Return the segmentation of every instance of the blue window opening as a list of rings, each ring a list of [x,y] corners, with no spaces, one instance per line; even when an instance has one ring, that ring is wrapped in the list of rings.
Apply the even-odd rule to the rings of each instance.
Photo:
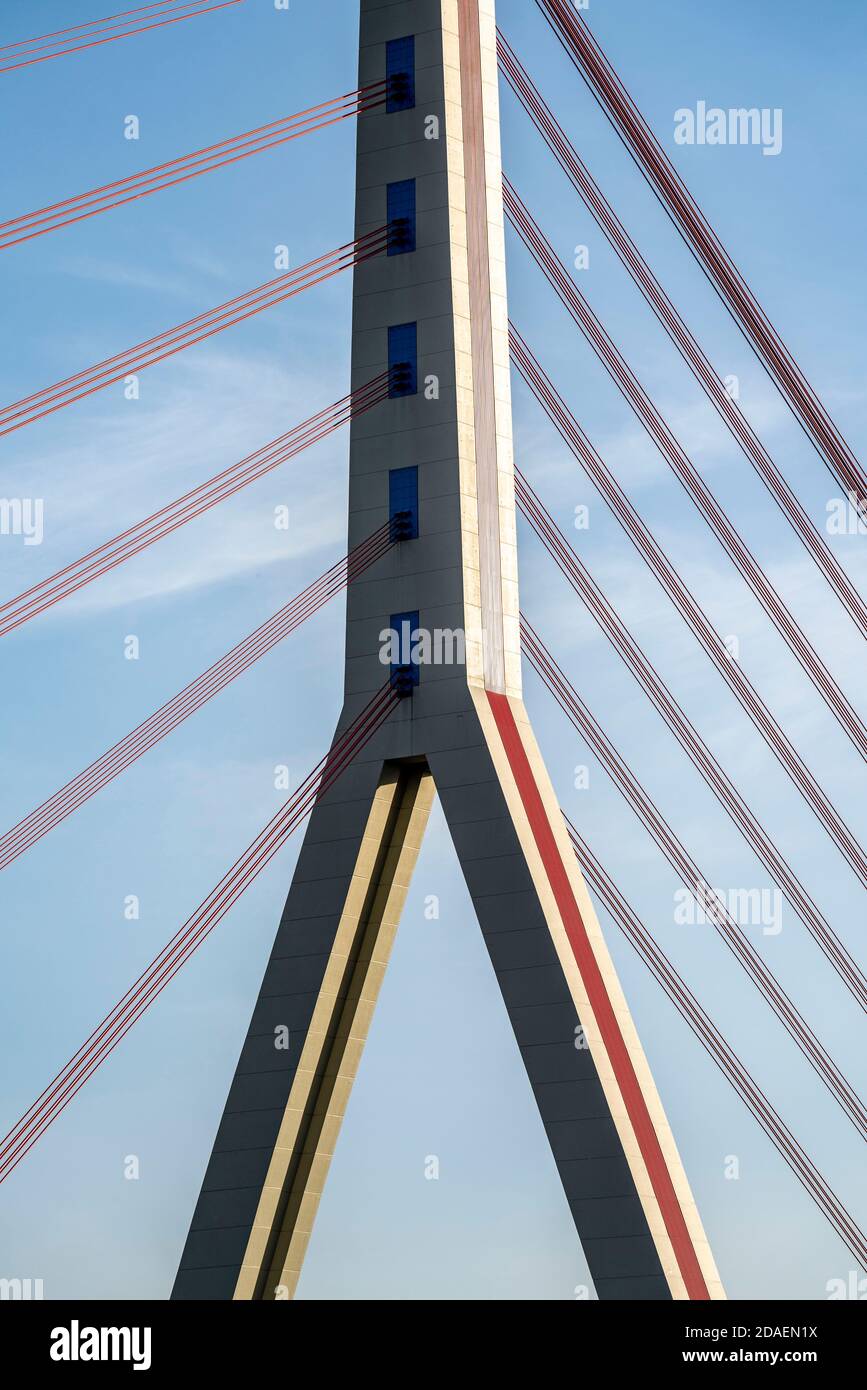
[[[418,388],[417,343],[417,323],[410,323],[388,327],[388,338],[389,397],[397,397],[416,394]]]
[[[419,536],[418,513],[418,468],[413,466],[389,470],[389,514],[391,526],[391,540],[396,541],[412,540]]]
[[[387,255],[391,256],[416,251],[416,183],[414,179],[387,184],[387,220],[389,233]]]
[[[410,36],[388,41],[386,45],[386,77],[387,81],[386,108],[387,114],[415,107],[415,59],[414,36]]]
[[[415,610],[391,615],[390,626],[397,639],[397,659],[391,662],[391,684],[400,696],[408,696],[419,683],[419,662],[414,657],[413,649],[419,629],[419,612]]]

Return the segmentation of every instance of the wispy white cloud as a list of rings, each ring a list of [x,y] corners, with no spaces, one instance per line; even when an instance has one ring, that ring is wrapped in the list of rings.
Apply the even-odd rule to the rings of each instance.
[[[15,593],[105,541],[285,432],[330,399],[320,380],[265,361],[217,352],[181,362],[158,406],[148,404],[149,382],[143,378],[141,402],[125,402],[95,423],[83,415],[73,421],[65,446],[46,459],[31,455],[17,459],[16,482],[45,500],[46,538],[43,546],[4,552],[4,592]],[[334,505],[334,490],[342,485],[348,438],[339,434],[315,447],[315,469],[304,454],[204,514],[170,540],[153,547],[53,610],[54,621],[129,603],[133,599],[165,599],[327,548],[338,554],[346,542],[343,508]],[[290,505],[289,530],[279,530],[274,526],[273,498]],[[292,471],[305,473],[303,488],[291,481]]]
[[[66,258],[57,262],[55,269],[68,276],[97,283],[120,287],[124,287],[174,296],[180,298],[192,298],[194,293],[187,278],[178,273],[174,275],[156,272],[137,263],[133,257],[121,262],[113,262],[103,257],[78,256],[74,258]]]

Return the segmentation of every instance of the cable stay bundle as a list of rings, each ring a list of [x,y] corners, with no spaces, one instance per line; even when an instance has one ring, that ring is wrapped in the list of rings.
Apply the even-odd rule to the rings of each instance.
[[[503,187],[506,212],[532,255],[666,461],[815,688],[862,758],[867,762],[867,727],[832,675],[707,484],[587,302],[563,268],[550,245],[505,175]]]
[[[393,544],[391,524],[386,523],[333,566],[131,732],[0,837],[0,872],[160,741],[319,610],[382,557]]]
[[[583,875],[611,917],[782,1157],[803,1187],[863,1269],[867,1270],[867,1238],[731,1047],[601,864],[569,818],[563,813],[565,823]]]
[[[867,637],[867,604],[817,528],[734,399],[725,388],[721,378],[634,243],[632,239],[505,38],[499,32],[497,44],[501,70],[532,121],[658,319],[775,502],[863,636]]]
[[[842,942],[702,738],[595,580],[568,542],[519,469],[515,472],[517,505],[558,566],[693,763],[714,795],[784,894],[790,904],[840,978],[863,1009],[867,1009],[867,978]]]
[[[589,710],[527,620],[521,616],[521,648],[561,708],[588,743],[621,794],[659,847],[686,888],[693,894],[713,926],[829,1091],[861,1136],[867,1139],[867,1109],[843,1074],[722,902],[705,900],[701,887],[709,882]]]
[[[813,445],[843,489],[859,503],[867,501],[867,474],[757,299],[602,50],[585,21],[566,0],[537,0],[538,6],[573,63],[724,304],[755,351]]]
[[[133,36],[242,3],[244,0],[155,0],[150,4],[61,30],[0,46],[0,74],[12,71],[103,45],[113,41]]]
[[[385,104],[388,83],[382,81],[345,94],[330,101],[245,132],[134,174],[31,212],[0,222],[0,251],[118,207],[284,144]]]
[[[858,841],[737,662],[733,661],[723,641],[599,454],[595,450],[514,325],[510,324],[510,351],[516,367],[561,436],[600,493],[629,538],[767,744],[865,888],[867,884],[867,858]]]
[[[195,488],[69,565],[0,606],[0,638],[74,593],[266,474],[314,445],[350,421],[387,399],[391,373],[383,372],[366,384]]]
[[[0,1143],[0,1183],[7,1177],[217,925],[304,820],[318,799],[334,784],[358,752],[381,727],[400,698],[389,679],[338,738],[320,762],[162,950]]]
[[[0,409],[0,437],[8,434],[90,395],[132,374],[137,373],[262,311],[268,309],[381,253],[389,244],[390,229],[387,225],[360,237],[186,322],[53,385]]]

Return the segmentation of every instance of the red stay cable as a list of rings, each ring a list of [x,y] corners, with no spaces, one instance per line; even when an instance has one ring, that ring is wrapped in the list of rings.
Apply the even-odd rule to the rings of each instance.
[[[135,371],[140,371],[258,313],[300,293],[381,252],[388,244],[389,228],[383,228],[310,263],[313,270],[302,267],[275,279],[179,326],[73,376],[0,409],[0,437],[86,397]],[[199,326],[209,320],[207,328]],[[190,337],[193,327],[198,331]]]
[[[599,454],[595,450],[517,329],[510,323],[510,351],[517,368],[557,430],[597,488],[639,554],[651,570],[722,677],[860,881],[867,889],[867,858],[859,842],[737,662],[732,659],[722,639]]]
[[[580,291],[564,270],[551,246],[505,175],[503,179],[504,202],[508,216],[539,266],[707,524],[860,756],[867,762],[867,726],[840,687],[718,501]]]
[[[382,82],[274,122],[138,173],[0,223],[0,251],[121,206],[154,193],[323,129],[384,103],[386,84]]]
[[[387,399],[389,373],[383,373],[369,383],[256,452],[203,483],[76,561],[0,606],[0,638],[169,534],[323,439],[349,421]]]
[[[805,1190],[863,1268],[867,1268],[867,1240],[855,1221],[699,1002],[593,853],[568,817],[562,814],[583,875],[614,921],[734,1090],[761,1127]]]
[[[602,50],[583,18],[564,0],[537,0],[538,6],[697,261],[782,394],[792,412],[832,474],[859,505],[867,501],[867,476],[847,441],[757,299]]]
[[[218,3],[212,3],[186,14],[178,14],[170,18],[163,18],[103,37],[98,36],[106,31],[94,30],[96,36],[83,43],[78,43],[73,46],[60,48],[55,52],[46,53],[40,56],[28,57],[9,65],[0,67],[0,74],[5,73],[103,45],[107,43],[169,25],[244,2],[244,0],[218,0]],[[188,4],[182,8],[190,9]],[[190,4],[198,0],[189,0]]]
[[[379,690],[297,790],[149,966],[0,1144],[0,1181],[4,1180],[187,960],[276,853],[319,798],[338,778],[359,750],[375,735],[399,700],[389,681]]]
[[[836,1101],[861,1136],[867,1138],[867,1110],[856,1092],[723,903],[714,900],[713,905],[700,900],[702,887],[708,882],[677,836],[525,618],[521,617],[522,649],[571,722],[585,738],[621,794],[658,845],[685,887],[696,897],[712,925]]]
[[[129,10],[112,14],[101,19],[93,20],[59,30],[0,46],[0,54],[27,46],[45,39],[58,39],[62,42],[70,41],[63,36],[78,34],[84,30],[89,30],[98,25],[107,24],[110,20],[127,18],[137,15],[145,16],[146,12],[157,11],[164,11],[170,6],[178,4],[178,0],[152,0],[152,3]],[[188,6],[203,5],[206,0],[188,0]]]
[[[197,315],[174,328],[155,335],[123,353],[116,354],[98,364],[99,367],[109,367],[128,358],[131,352],[140,352],[163,343],[169,335],[200,326],[217,315],[248,302],[250,297],[266,292],[279,290],[281,286],[319,268],[341,255],[351,253],[357,243],[353,241],[321,255],[250,290],[243,292],[220,305]],[[92,367],[83,370],[0,409],[0,420],[21,406],[41,400],[47,392],[79,384],[97,369]]]
[[[386,523],[228,652],[169,701],[23,819],[0,837],[0,871],[9,865],[203,705],[291,633],[377,561],[389,550],[392,544],[390,523]]]
[[[862,1009],[867,1009],[867,980],[855,961],[728,776],[630,632],[521,473],[516,468],[516,499],[519,507],[558,566],[663,719],[738,829],[782,890],[791,906]]]
[[[500,68],[542,138],[627,269],[635,283],[777,505],[863,636],[867,637],[867,604],[786,480],[748,420],[724,386],[722,380],[637,247],[508,42],[498,30],[498,52]]]

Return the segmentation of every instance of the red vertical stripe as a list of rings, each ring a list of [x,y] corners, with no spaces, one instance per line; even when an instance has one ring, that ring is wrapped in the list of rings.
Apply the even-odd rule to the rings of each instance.
[[[473,388],[475,457],[478,500],[479,558],[484,672],[486,687],[505,691],[505,669],[503,645],[503,616],[492,316],[486,156],[482,86],[482,63],[478,0],[458,0],[467,243]]]
[[[507,697],[487,690],[489,703],[539,852],[610,1061],[690,1300],[708,1300],[710,1296],[659,1140],[574,895],[520,733]]]

